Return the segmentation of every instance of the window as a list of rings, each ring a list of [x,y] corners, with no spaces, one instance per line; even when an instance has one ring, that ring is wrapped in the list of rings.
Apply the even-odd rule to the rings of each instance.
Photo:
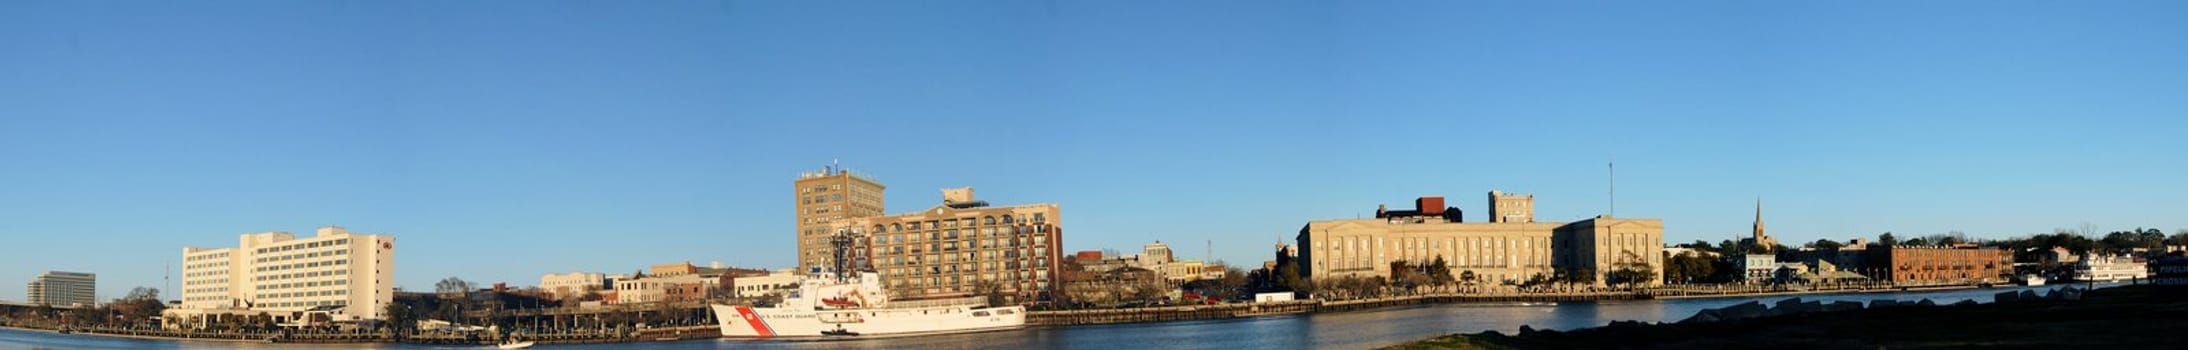
[[[993,225],[997,223],[996,217],[992,216],[985,216],[983,222],[983,223],[989,225]]]

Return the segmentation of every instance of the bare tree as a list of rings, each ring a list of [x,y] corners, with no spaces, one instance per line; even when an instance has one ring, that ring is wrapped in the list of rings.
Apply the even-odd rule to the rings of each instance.
[[[436,293],[445,294],[467,293],[474,290],[473,284],[469,282],[456,277],[448,277],[436,283],[435,288]]]

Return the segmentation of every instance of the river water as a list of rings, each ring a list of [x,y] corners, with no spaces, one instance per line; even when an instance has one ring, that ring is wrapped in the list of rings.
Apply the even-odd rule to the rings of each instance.
[[[1754,300],[1766,303],[1797,297],[1804,300],[1861,301],[1888,299],[1911,301],[1927,298],[1942,304],[1968,300],[1990,303],[1993,294],[2024,289],[2050,290],[2061,286],[2041,286],[1945,291],[1854,294],[1824,294],[1789,296],[1561,303],[1554,305],[1492,304],[1446,304],[1352,312],[1203,321],[1032,328],[1009,331],[872,340],[805,342],[738,340],[698,340],[671,342],[534,347],[542,349],[975,349],[1359,349],[1386,346],[1444,334],[1495,330],[1511,334],[1524,324],[1539,329],[1565,330],[1601,326],[1620,320],[1671,322],[1688,317],[1703,309],[1723,307]],[[307,345],[146,340],[59,334],[0,329],[0,349],[392,349],[466,349],[461,347],[388,344]]]

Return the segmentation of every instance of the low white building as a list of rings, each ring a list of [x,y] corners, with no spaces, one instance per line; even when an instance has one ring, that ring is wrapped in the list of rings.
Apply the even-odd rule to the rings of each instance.
[[[556,299],[567,299],[583,295],[590,292],[607,290],[613,287],[613,283],[608,274],[587,272],[571,272],[558,274],[551,273],[542,275],[539,286],[542,290],[552,294]]]
[[[785,294],[797,290],[800,278],[794,269],[783,269],[774,271],[765,276],[737,277],[732,280],[733,292],[738,298],[753,298],[771,294]]]
[[[1733,261],[1735,269],[1742,272],[1743,281],[1750,283],[1759,283],[1773,280],[1776,276],[1776,270],[1780,267],[1776,261],[1774,255],[1762,254],[1748,254],[1735,257]]]
[[[1291,301],[1295,300],[1295,295],[1291,292],[1273,292],[1269,293],[1259,293],[1255,294],[1255,303],[1274,302]]]

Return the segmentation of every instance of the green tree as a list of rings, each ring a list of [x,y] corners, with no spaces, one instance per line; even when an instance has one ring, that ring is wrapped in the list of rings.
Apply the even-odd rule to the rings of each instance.
[[[1892,232],[1886,232],[1879,235],[1877,242],[1877,244],[1886,247],[1898,246],[1900,242],[1893,234]]]
[[[1820,239],[1807,245],[1809,247],[1821,250],[1834,250],[1842,248],[1843,244],[1834,240],[1828,239]]]
[[[1693,283],[1707,281],[1716,273],[1715,259],[1708,259],[1692,253],[1683,253],[1675,255],[1666,254],[1664,260],[1666,265],[1664,269],[1667,281],[1686,283]]]
[[[397,340],[403,339],[416,328],[417,317],[408,304],[397,302],[387,304],[384,308],[386,327]]]
[[[1608,272],[1605,277],[1607,284],[1616,285],[1627,285],[1646,284],[1651,281],[1656,280],[1657,276],[1655,269],[1637,254],[1631,251],[1623,252],[1621,259],[1613,265],[1612,271]]]
[[[1395,282],[1406,279],[1418,273],[1415,266],[1404,260],[1397,260],[1389,263],[1390,273],[1391,279]]]
[[[1223,300],[1232,300],[1241,296],[1247,285],[1247,277],[1244,271],[1236,267],[1227,267],[1224,276],[1216,281],[1218,281],[1215,287],[1203,294]]]
[[[1447,261],[1441,255],[1437,255],[1430,263],[1427,268],[1431,282],[1437,285],[1446,285],[1452,283],[1454,279]]]
[[[975,280],[972,287],[975,293],[986,297],[989,306],[1000,306],[1008,304],[1008,298],[1006,294],[1002,292],[1002,285],[996,281],[982,278],[982,279]]]
[[[1564,281],[1568,283],[1577,284],[1593,284],[1596,280],[1596,274],[1594,268],[1587,268],[1583,267],[1564,271]]]
[[[1302,278],[1294,267],[1287,265],[1277,266],[1277,268],[1274,272],[1277,291],[1297,291],[1296,286],[1301,282]]]

